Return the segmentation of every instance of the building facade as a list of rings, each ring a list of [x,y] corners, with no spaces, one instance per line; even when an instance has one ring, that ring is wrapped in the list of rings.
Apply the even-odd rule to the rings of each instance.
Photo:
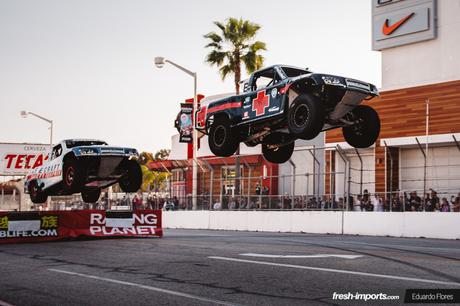
[[[460,29],[460,1],[384,1],[374,0],[373,9],[374,47],[382,52],[382,81],[381,96],[368,102],[378,111],[381,121],[381,129],[380,138],[372,149],[360,150],[364,171],[364,185],[359,188],[359,184],[351,184],[350,194],[355,195],[360,193],[360,189],[366,189],[370,192],[387,193],[399,190],[408,192],[416,191],[421,195],[432,189],[447,197],[455,195],[460,191],[460,120],[460,59],[458,52],[460,45],[459,33]],[[350,148],[351,182],[359,182],[360,172],[360,160]],[[333,170],[339,169],[344,166],[334,149],[327,154],[326,167]],[[340,130],[327,131],[326,143],[346,146]],[[411,16],[385,39],[389,40],[382,45],[382,35],[375,35],[379,31],[384,31],[407,16]],[[341,182],[334,182],[329,179],[325,182],[329,193],[341,193]],[[415,18],[419,14],[423,14],[425,22],[422,27]]]

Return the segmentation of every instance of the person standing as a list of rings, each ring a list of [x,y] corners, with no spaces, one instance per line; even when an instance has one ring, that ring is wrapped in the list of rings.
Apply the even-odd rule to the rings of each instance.
[[[353,206],[353,211],[361,211],[362,209],[361,205],[362,199],[362,195],[358,195],[357,198],[357,199]]]
[[[440,210],[442,212],[450,212],[450,206],[447,200],[447,198],[443,197],[445,198],[442,198]]]
[[[255,192],[256,195],[261,195],[262,190],[260,184],[258,183],[256,183]]]
[[[373,197],[372,198],[373,211],[379,212],[383,212],[383,201],[379,194],[375,193]]]

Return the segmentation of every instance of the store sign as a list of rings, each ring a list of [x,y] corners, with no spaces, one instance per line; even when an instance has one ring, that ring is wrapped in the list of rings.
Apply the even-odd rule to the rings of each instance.
[[[194,142],[193,141],[193,116],[192,118],[193,110],[193,105],[190,103],[181,103],[181,110],[178,117],[177,127],[179,131],[180,137],[179,142],[188,143]]]
[[[26,175],[29,170],[42,165],[48,157],[49,145],[39,144],[27,144],[5,143],[0,143],[0,175],[6,175],[19,176]]]
[[[373,15],[372,19],[373,27],[373,50],[380,50],[426,40],[432,39],[436,37],[436,0],[423,0],[419,1],[411,0],[373,0]]]
[[[141,210],[133,212],[125,211],[111,211],[83,210],[81,211],[54,211],[32,212],[0,212],[0,243],[10,243],[44,241],[56,240],[72,238],[83,236],[90,237],[139,237],[162,236],[161,217],[161,210]]]

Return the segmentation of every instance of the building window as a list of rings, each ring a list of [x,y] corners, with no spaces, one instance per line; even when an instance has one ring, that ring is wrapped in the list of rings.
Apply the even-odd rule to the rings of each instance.
[[[236,170],[236,166],[223,166],[222,169],[221,173],[222,187],[222,193],[225,195],[235,195]],[[240,179],[240,190],[243,190],[243,185],[244,179]],[[243,168],[241,165],[240,176],[242,177],[243,172]]]

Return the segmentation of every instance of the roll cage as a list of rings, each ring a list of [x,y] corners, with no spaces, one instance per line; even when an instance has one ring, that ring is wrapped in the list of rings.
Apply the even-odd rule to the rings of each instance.
[[[274,65],[257,71],[252,74],[248,80],[244,85],[244,92],[247,93],[253,91],[259,90],[265,87],[275,85],[290,78],[295,77],[306,74],[311,73],[308,69],[303,69],[295,67]],[[263,80],[264,78],[266,82],[258,82]]]

